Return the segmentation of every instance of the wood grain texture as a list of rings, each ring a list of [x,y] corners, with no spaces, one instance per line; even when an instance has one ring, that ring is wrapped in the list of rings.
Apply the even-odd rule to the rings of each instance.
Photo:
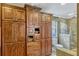
[[[3,48],[2,55],[5,56],[16,56],[17,54],[16,44],[12,43],[4,43]]]
[[[34,7],[28,6],[26,4],[26,15],[27,19],[26,17],[27,21],[27,44],[26,42],[27,48],[27,54],[28,56],[32,55],[33,56],[37,56],[41,55],[41,47],[40,38],[40,34],[41,33],[37,34],[36,35],[35,28],[39,28],[40,31],[40,19],[39,14],[40,16],[39,12],[40,13],[38,9],[36,8],[32,8]],[[33,36],[33,38],[29,38],[29,36]]]
[[[47,57],[49,55],[51,55],[52,51],[52,44],[51,46],[52,42],[51,40],[53,40],[51,38],[47,38],[46,41],[46,53]]]
[[[16,44],[17,56],[25,56],[25,43],[18,43]]]
[[[15,13],[14,14],[17,22],[18,21],[25,21],[25,10],[22,10],[17,8],[16,10],[15,8]]]
[[[14,30],[15,29],[14,33],[16,34],[14,34],[16,42],[25,42],[25,23],[23,22],[14,22],[15,26]]]
[[[15,26],[14,22],[10,21],[2,21],[2,39],[3,43],[10,43],[15,42],[15,37],[14,36],[15,32],[14,28],[15,30]]]
[[[51,55],[52,51],[52,26],[51,28],[52,22],[51,24],[52,18],[51,19],[52,16],[46,13],[41,13],[41,36],[42,48],[42,55],[48,55],[46,56]]]
[[[2,18],[1,16],[2,20],[2,43],[0,39],[0,48],[1,46],[1,42],[2,44],[2,55],[5,56],[25,56],[27,54],[29,56],[37,56],[44,55],[42,56],[47,55],[51,55],[52,51],[52,49],[50,48],[52,48],[51,44],[52,46],[51,39],[52,41],[51,36],[51,15],[47,14],[48,13],[41,15],[40,14],[40,8],[38,8],[30,6],[26,6],[25,9],[26,7],[26,13],[24,8],[21,8],[5,4],[2,4]],[[33,39],[31,42],[28,36],[30,36],[30,32],[33,37],[32,39]],[[36,28],[39,29],[39,32],[35,31]],[[25,17],[26,14],[26,19]],[[25,38],[26,35],[26,40]]]
[[[12,18],[14,18],[14,11],[12,7],[4,6],[2,6],[2,20],[16,20]]]
[[[45,40],[47,39],[41,39],[41,47],[42,45],[41,50],[41,55],[44,56],[46,55],[46,41]]]
[[[17,8],[9,5],[2,4],[2,11],[3,9],[2,14],[2,50],[3,48],[2,55],[5,56],[25,56],[25,12],[24,8],[22,9],[21,7],[21,10],[18,6]]]
[[[41,55],[40,51],[41,53],[40,42],[28,42],[27,45],[27,55],[30,56],[40,56]]]
[[[1,2],[0,4],[0,57],[1,55]]]

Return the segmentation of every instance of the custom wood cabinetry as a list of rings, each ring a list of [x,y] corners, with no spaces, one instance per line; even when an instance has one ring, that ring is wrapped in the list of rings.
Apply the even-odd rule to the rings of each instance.
[[[15,8],[15,13],[16,21],[25,21],[25,10],[22,9],[24,8],[19,9],[18,7],[16,10]]]
[[[51,39],[52,41],[51,30],[51,16],[53,15],[49,14],[43,13],[42,14],[38,12],[40,11],[38,9],[31,6],[26,5],[26,9],[27,21],[27,25],[26,23],[27,27],[27,37],[26,35],[27,41],[27,55],[44,55],[42,56],[47,55],[51,55],[52,51],[52,43]]]
[[[0,57],[1,55],[1,3],[0,5]]]
[[[16,47],[17,51],[17,56],[25,56],[25,43],[17,43]]]
[[[27,47],[27,55],[33,55],[34,56],[41,55],[41,49],[40,36],[41,35],[40,32],[40,11],[39,13],[40,9],[37,8],[32,6],[26,5],[26,12],[27,20],[26,18],[27,22],[27,25],[26,23],[27,27],[27,36],[26,34],[27,41],[27,45],[26,43]]]
[[[14,31],[15,33],[14,29],[14,25],[15,27],[14,22],[10,21],[2,21],[2,41],[5,43],[10,43],[15,42],[14,35]]]
[[[40,48],[41,50],[40,46],[40,42],[28,42],[27,45],[27,55],[30,56],[40,56],[41,51]]]
[[[2,50],[3,48],[2,52],[2,55],[5,56],[16,56],[17,53],[16,46],[14,43],[4,43],[2,47],[3,47]]]
[[[7,6],[4,4],[1,4],[5,6],[2,6],[2,20],[15,20],[13,19],[14,17],[14,8],[13,10],[12,6],[7,5]]]
[[[41,38],[42,44],[41,42],[42,46],[42,55],[51,55],[52,51],[52,32],[51,29],[52,31],[51,24],[52,24],[51,21],[51,17],[52,15],[45,13],[41,13]]]
[[[9,5],[3,4],[2,5],[2,47],[3,51],[2,49],[2,55],[5,56],[20,56],[21,55],[22,56],[23,55],[24,57],[25,53],[25,10],[22,8]]]
[[[51,37],[52,39],[51,32],[51,17],[52,15],[44,13],[40,13],[41,8],[35,7],[36,6],[25,5],[25,8],[14,6],[6,4],[0,4],[0,55],[5,56],[26,56],[24,55],[31,56],[39,56],[43,55],[43,56],[47,55],[51,55],[52,51],[52,46],[51,46],[52,44],[51,41],[52,43],[51,39],[52,41]]]

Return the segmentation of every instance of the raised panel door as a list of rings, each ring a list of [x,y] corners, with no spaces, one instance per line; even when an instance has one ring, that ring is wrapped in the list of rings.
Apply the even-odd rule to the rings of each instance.
[[[46,15],[46,22],[51,22],[52,20],[52,16],[50,15]]]
[[[15,9],[16,14],[15,12],[16,21],[25,21],[25,10],[17,9]]]
[[[41,14],[41,19],[42,17],[41,21],[45,22],[46,20],[46,14]]]
[[[15,37],[14,36],[15,30],[14,29],[15,25],[14,22],[10,21],[2,21],[2,39],[3,43],[8,42],[8,43],[11,42],[15,42]]]
[[[35,26],[39,26],[40,22],[39,12],[34,10],[33,13],[33,25]]]
[[[16,56],[17,51],[16,46],[14,43],[4,43],[3,46],[2,55],[5,56]]]
[[[52,29],[51,24],[52,26],[51,22],[47,22],[45,23],[46,27],[45,30],[46,28],[46,38],[48,38],[52,37],[52,30],[51,32]]]
[[[15,31],[15,38],[16,42],[25,42],[25,22],[15,22],[15,29],[14,27]]]
[[[27,55],[29,56],[33,55],[31,56],[40,56],[41,54],[41,49],[40,42],[28,42],[27,45]]]
[[[16,44],[17,46],[16,50],[17,48],[17,56],[25,56],[25,43],[18,43]]]
[[[41,55],[44,56],[45,56],[46,50],[46,44],[45,40],[47,39],[41,39]]]
[[[6,6],[3,5],[2,8],[2,20],[15,20],[13,19],[14,15],[14,11],[12,7]]]
[[[46,38],[46,26],[45,22],[41,22],[40,26],[41,24],[41,38],[44,39]]]
[[[0,57],[1,55],[1,2],[0,4]]]
[[[52,38],[48,38],[47,40],[46,38],[46,55],[51,55],[52,51]]]
[[[27,16],[26,14],[27,20],[27,27],[29,27],[33,26],[33,18],[34,14],[33,13],[33,9],[29,8],[27,10],[27,14],[26,12]]]

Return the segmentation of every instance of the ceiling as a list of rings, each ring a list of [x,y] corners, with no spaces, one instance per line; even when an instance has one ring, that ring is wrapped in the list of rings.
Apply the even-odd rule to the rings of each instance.
[[[76,16],[77,12],[77,4],[75,3],[68,3],[64,4],[56,3],[28,3],[31,5],[36,6],[42,8],[42,10],[40,11],[42,11],[53,14],[55,16],[60,17],[67,18],[71,17]],[[14,4],[16,3],[12,4],[13,5],[15,5],[23,7],[25,5],[23,4]]]

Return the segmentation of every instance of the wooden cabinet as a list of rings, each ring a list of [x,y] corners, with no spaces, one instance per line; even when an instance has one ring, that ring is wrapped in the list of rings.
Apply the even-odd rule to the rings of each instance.
[[[0,4],[0,57],[1,55],[1,2]]]
[[[15,42],[15,36],[14,38],[15,32],[14,28],[15,26],[14,22],[10,21],[2,21],[2,40],[4,43],[8,43]]]
[[[26,31],[27,36],[26,34],[27,41],[27,45],[26,43],[27,47],[27,54],[28,56],[32,55],[33,56],[37,56],[41,55],[41,46],[40,39],[41,41],[40,34],[40,16],[39,18],[40,12],[39,11],[41,10],[35,7],[26,5],[26,15],[27,25],[26,23],[27,27],[27,33]]]
[[[3,37],[3,46],[5,46],[3,47],[3,51],[6,52],[7,54],[3,54],[3,55],[8,55],[8,53],[6,51],[8,50],[4,50],[7,49],[7,46],[6,46],[8,44],[8,47],[11,49],[12,49],[12,47],[14,47],[14,46],[12,46],[13,44],[15,44],[15,46],[17,46],[17,48],[15,50],[17,50],[17,52],[16,51],[17,55],[22,55],[23,54],[24,55],[25,52],[24,51],[25,51],[24,46],[25,46],[25,26],[24,25],[26,24],[24,22],[11,22],[11,21],[4,21],[2,22],[2,33],[3,33],[2,36]],[[13,43],[11,44],[12,47],[10,48],[10,45],[9,45],[10,43]],[[13,55],[13,54],[9,54],[9,55]],[[4,45],[5,43],[6,45]],[[8,51],[10,53],[10,51]],[[6,47],[4,48],[4,47]],[[16,55],[14,54],[14,55]],[[22,50],[22,51],[21,51]],[[20,54],[19,54],[20,53]]]
[[[51,22],[47,22],[45,23],[46,29],[45,27],[46,31],[45,34],[46,32],[46,38],[51,38],[52,36],[52,25],[51,27],[52,23]]]
[[[44,56],[46,55],[46,50],[45,52],[46,48],[46,39],[44,38],[45,39],[41,39],[41,48],[42,46],[41,51],[41,55]]]
[[[6,4],[2,4],[2,6],[0,3],[0,55],[5,56],[25,56],[27,53],[27,56],[38,56],[43,55],[43,56],[47,55],[51,55],[52,51],[51,47],[52,48],[51,44],[52,46],[51,36],[52,38],[51,33],[51,15],[49,14],[41,14],[40,11],[41,9],[37,7],[26,5],[25,8],[14,6]]]
[[[25,42],[25,23],[23,22],[14,22],[15,26],[14,31],[15,34],[14,34],[16,42]]]
[[[46,23],[45,22],[41,22],[41,38],[44,39],[45,39],[46,35],[45,33],[47,32],[45,31],[46,29],[45,30],[46,26]]]
[[[27,55],[44,55],[42,56],[47,55],[51,55],[52,51],[52,34],[51,29],[52,31],[51,24],[52,26],[51,22],[52,16],[51,15],[46,13],[47,14],[43,13],[45,14],[40,14],[38,10],[32,9],[34,8],[29,6],[27,7],[26,5],[26,10],[27,14],[26,12],[27,16],[27,37],[26,35],[27,41]],[[35,33],[35,29],[39,29],[39,33],[38,35],[36,31]],[[38,45],[38,47],[41,47],[39,49],[35,46]],[[37,43],[35,42],[40,42],[39,45],[37,44],[39,43],[35,44]],[[41,17],[40,18],[40,16],[41,16]],[[38,40],[37,41],[37,39],[38,39]],[[33,44],[32,45],[32,43],[33,43]],[[40,53],[40,51],[41,51],[41,52]],[[36,54],[36,52],[37,52],[37,53]]]
[[[24,42],[25,40],[25,23],[23,22],[19,22],[7,21],[3,21],[2,24],[2,31],[3,35],[2,33],[3,40],[6,44],[6,41],[8,43],[17,41],[18,42]]]
[[[46,14],[46,22],[51,22],[52,18],[52,15],[50,14]]]
[[[28,42],[27,45],[27,55],[30,56],[40,56],[41,55],[40,51],[41,53],[40,42]]]
[[[2,4],[2,47],[3,51],[2,49],[2,55],[5,56],[24,56],[25,54],[25,12],[24,8],[22,8],[18,7],[5,4]]]
[[[17,56],[25,56],[25,43],[18,43],[16,44]]]
[[[52,51],[52,39],[51,38],[47,38],[46,41],[46,55],[51,55]]]
[[[26,15],[27,19],[26,17],[27,24],[26,22],[27,26],[28,27],[32,27],[33,25],[33,9],[30,7],[27,8],[26,6]]]
[[[20,10],[21,9],[15,9],[15,15],[16,21],[25,21],[25,13],[24,9]]]
[[[13,6],[6,4],[2,4],[2,17],[3,15],[2,20],[6,20],[19,21],[25,21],[25,12],[24,8],[20,8],[15,6]]]
[[[33,25],[35,26],[39,26],[40,24],[40,14],[38,10],[34,10],[33,13]]]
[[[2,4],[2,20],[15,20],[13,19],[14,17],[14,10],[11,6],[4,4]]]
[[[2,55],[5,56],[16,56],[17,53],[16,46],[14,43],[4,43],[3,46]]]
[[[16,43],[18,44],[14,43],[7,43],[3,44],[4,46],[2,47],[4,47],[2,52],[4,53],[1,53],[5,56],[24,56],[25,54],[25,44],[23,43]]]
[[[46,22],[46,34],[45,32],[46,36],[46,55],[51,55],[52,51],[52,33],[51,29],[52,31],[51,22]]]
[[[52,28],[51,25],[52,25],[51,21],[51,17],[53,17],[49,14],[45,13],[41,13],[41,39],[42,51],[42,55],[51,55],[52,51],[52,30],[51,32]]]

